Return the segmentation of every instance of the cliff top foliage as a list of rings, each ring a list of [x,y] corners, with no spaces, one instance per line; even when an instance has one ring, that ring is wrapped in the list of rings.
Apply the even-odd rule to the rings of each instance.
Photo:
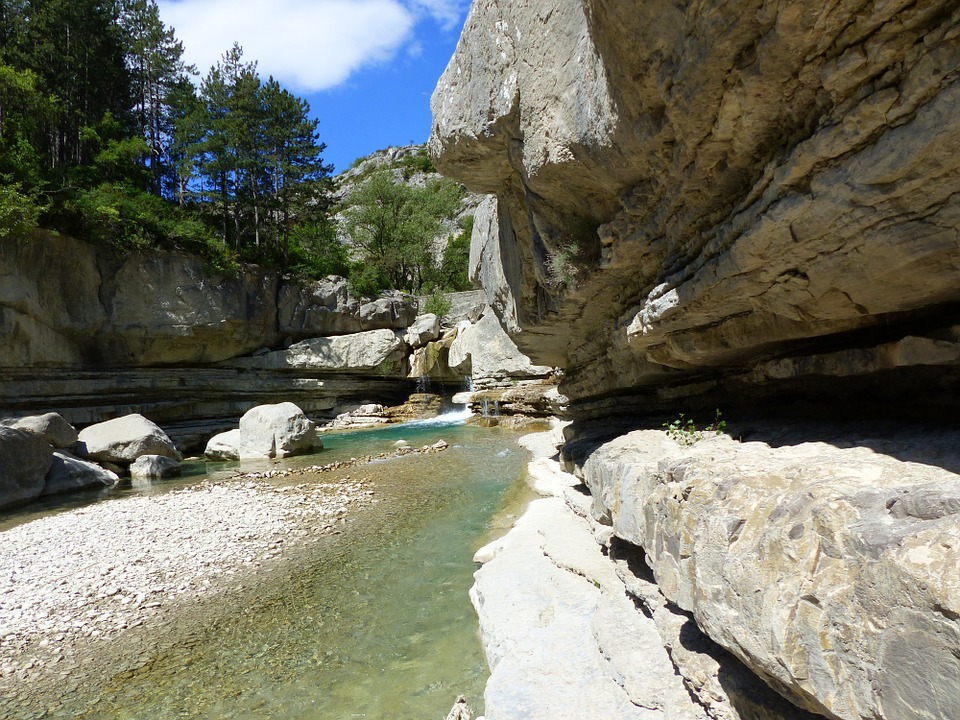
[[[236,43],[204,76],[183,61],[183,44],[161,20],[155,0],[0,0],[0,236],[27,235],[38,226],[118,248],[179,248],[202,255],[213,267],[228,268],[247,261],[315,277],[333,273],[359,278],[379,277],[367,287],[387,285],[414,292],[443,281],[442,262],[435,257],[415,273],[368,267],[372,254],[345,246],[334,215],[334,184],[308,103],[285,89],[273,77],[263,78]],[[434,212],[448,213],[440,224],[456,215],[450,207],[434,201],[453,192],[448,188],[405,200],[408,204],[426,200]],[[407,214],[435,227],[427,211]]]

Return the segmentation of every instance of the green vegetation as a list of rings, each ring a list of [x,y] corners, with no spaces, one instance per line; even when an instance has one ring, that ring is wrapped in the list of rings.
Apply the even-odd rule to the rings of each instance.
[[[424,312],[437,315],[437,317],[442,318],[448,314],[452,308],[452,303],[438,288],[428,297],[424,305]]]
[[[702,431],[697,429],[693,419],[687,418],[684,413],[680,413],[672,422],[662,424],[668,436],[682,446],[691,446],[703,438],[705,433],[722,434],[726,426],[726,421],[721,419],[721,412],[717,408],[714,421],[706,426]]]
[[[465,288],[469,237],[457,236],[439,259],[434,244],[457,214],[463,189],[447,180],[433,181],[418,189],[393,180],[435,171],[426,150],[406,154],[393,164],[398,173],[373,172],[348,201],[345,226],[338,229],[333,213],[331,166],[323,162],[316,120],[311,118],[309,105],[270,77],[264,79],[235,43],[204,76],[183,61],[183,45],[161,20],[156,0],[0,0],[0,236],[27,236],[38,226],[122,249],[179,248],[202,255],[215,268],[235,267],[241,262],[254,262],[306,276],[349,275],[355,290],[369,296],[389,287],[414,292]]]
[[[344,229],[359,254],[359,264],[351,274],[351,283],[354,291],[363,294],[390,288],[418,294],[436,287],[448,288],[449,284],[441,275],[435,259],[433,246],[436,237],[443,234],[445,222],[456,216],[464,192],[460,186],[446,179],[430,180],[423,188],[396,182],[391,170],[381,170],[370,175],[350,194],[349,205],[344,212]]]

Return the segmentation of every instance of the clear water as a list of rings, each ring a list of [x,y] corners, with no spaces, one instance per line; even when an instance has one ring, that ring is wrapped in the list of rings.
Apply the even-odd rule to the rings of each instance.
[[[452,446],[446,452],[377,462],[362,469],[379,502],[354,514],[342,535],[325,538],[287,558],[285,571],[272,573],[252,599],[238,607],[202,610],[209,617],[187,629],[175,643],[154,650],[150,660],[136,671],[120,673],[79,707],[60,707],[55,716],[113,719],[150,718],[258,718],[310,720],[412,718],[443,719],[459,693],[466,694],[474,711],[482,711],[482,692],[487,672],[477,635],[477,621],[467,595],[475,568],[471,555],[487,539],[499,511],[521,492],[519,480],[526,457],[509,431],[427,422],[325,437],[325,452],[293,462],[307,465],[388,451],[401,437],[415,447],[444,439]],[[212,467],[212,477],[236,474],[236,464]],[[175,484],[198,480],[198,475]]]

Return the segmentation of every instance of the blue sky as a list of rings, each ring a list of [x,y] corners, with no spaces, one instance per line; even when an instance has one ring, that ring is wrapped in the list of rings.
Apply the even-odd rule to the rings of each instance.
[[[243,47],[245,59],[257,61],[261,77],[272,75],[291,91],[309,101],[313,115],[318,118],[321,140],[326,143],[325,161],[334,163],[337,173],[347,169],[354,159],[385,147],[426,141],[430,130],[429,97],[454,50],[468,6],[468,0],[234,0],[158,0],[162,18],[184,43],[186,58],[204,74],[236,40]]]

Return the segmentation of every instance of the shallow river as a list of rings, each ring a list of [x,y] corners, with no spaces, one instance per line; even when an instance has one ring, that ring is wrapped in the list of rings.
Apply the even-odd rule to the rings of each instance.
[[[428,422],[324,437],[326,449],[316,456],[294,459],[290,464],[309,465],[392,450],[392,444],[401,437],[415,447],[443,439],[452,446],[443,453],[403,457],[350,469],[354,477],[363,477],[375,492],[375,504],[354,511],[342,534],[319,540],[285,558],[285,571],[267,574],[260,589],[238,606],[209,613],[209,621],[193,624],[178,642],[162,650],[139,672],[116,676],[81,708],[62,708],[56,716],[112,719],[219,718],[262,718],[298,720],[381,719],[442,720],[459,693],[465,694],[476,713],[482,711],[482,692],[487,672],[477,635],[477,621],[467,595],[475,568],[471,556],[498,528],[509,523],[525,492],[520,476],[527,456],[517,445],[515,432]],[[237,472],[235,465],[206,468],[214,479]],[[199,474],[166,487],[181,486],[208,476]],[[296,483],[309,481],[309,476],[297,475]]]

